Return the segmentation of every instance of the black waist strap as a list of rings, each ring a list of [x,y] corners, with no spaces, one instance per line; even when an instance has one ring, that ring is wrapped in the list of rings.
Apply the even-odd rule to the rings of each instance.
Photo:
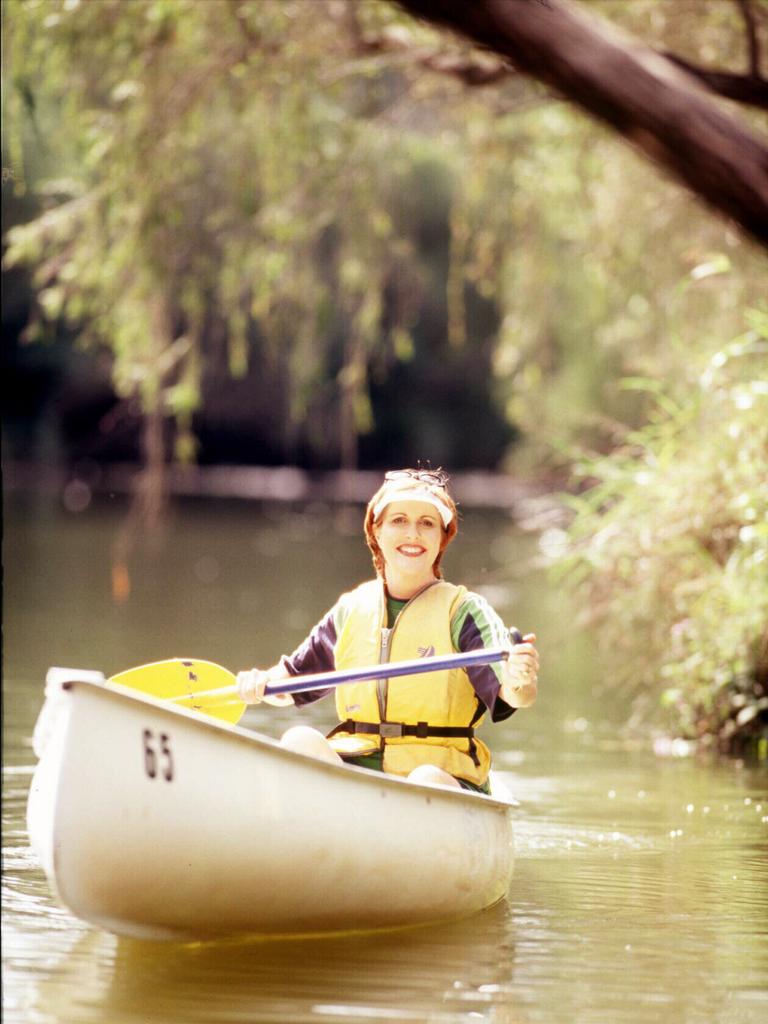
[[[436,737],[473,738],[475,730],[471,727],[430,726],[427,722],[420,722],[415,725],[403,723],[392,722],[370,723],[347,720],[337,725],[328,735],[328,739],[340,732],[355,734],[359,733],[380,735],[384,738],[398,738],[404,736],[414,736],[419,738]]]

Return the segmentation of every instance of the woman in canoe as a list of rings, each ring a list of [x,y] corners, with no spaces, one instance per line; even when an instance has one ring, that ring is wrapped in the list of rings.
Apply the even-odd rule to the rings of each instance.
[[[487,791],[491,753],[474,732],[487,711],[493,721],[503,721],[518,708],[530,706],[536,698],[538,662],[534,633],[513,647],[503,622],[482,597],[443,580],[440,564],[443,553],[457,533],[457,508],[447,488],[448,476],[442,470],[405,470],[390,472],[368,504],[364,521],[365,536],[373,557],[377,577],[342,595],[298,649],[266,671],[255,669],[238,673],[238,691],[244,702],[302,706],[326,695],[330,689],[265,697],[265,687],[297,675],[508,645],[509,659],[494,664],[336,686],[336,710],[341,722],[327,737],[306,725],[290,728],[281,741],[287,747],[334,762],[346,762],[403,776],[413,781]]]

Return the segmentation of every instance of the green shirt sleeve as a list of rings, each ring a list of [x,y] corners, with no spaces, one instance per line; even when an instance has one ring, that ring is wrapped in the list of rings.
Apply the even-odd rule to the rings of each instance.
[[[495,647],[504,646],[509,643],[508,630],[500,617],[483,596],[473,592],[468,592],[456,611],[451,622],[451,634],[454,650],[465,652],[484,647]],[[502,663],[495,663],[485,667],[495,675],[497,682],[501,683]]]

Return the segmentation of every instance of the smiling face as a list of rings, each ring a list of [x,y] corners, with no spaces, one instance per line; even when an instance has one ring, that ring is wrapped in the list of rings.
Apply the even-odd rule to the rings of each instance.
[[[409,598],[423,587],[434,580],[433,566],[441,549],[443,530],[440,516],[435,507],[425,502],[404,500],[391,502],[385,508],[378,523],[374,527],[374,534],[385,561],[385,578],[389,592],[394,597]]]

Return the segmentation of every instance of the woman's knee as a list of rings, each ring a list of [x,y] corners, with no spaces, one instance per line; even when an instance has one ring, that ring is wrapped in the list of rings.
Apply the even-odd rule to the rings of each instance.
[[[301,725],[292,727],[283,734],[280,741],[281,745],[287,749],[314,757],[335,764],[343,763],[341,759],[328,742],[326,738],[318,731],[308,726]]]
[[[423,764],[412,770],[407,777],[408,781],[426,785],[441,786],[452,788],[461,789],[460,783],[451,775],[442,769],[434,765],[427,764]]]

